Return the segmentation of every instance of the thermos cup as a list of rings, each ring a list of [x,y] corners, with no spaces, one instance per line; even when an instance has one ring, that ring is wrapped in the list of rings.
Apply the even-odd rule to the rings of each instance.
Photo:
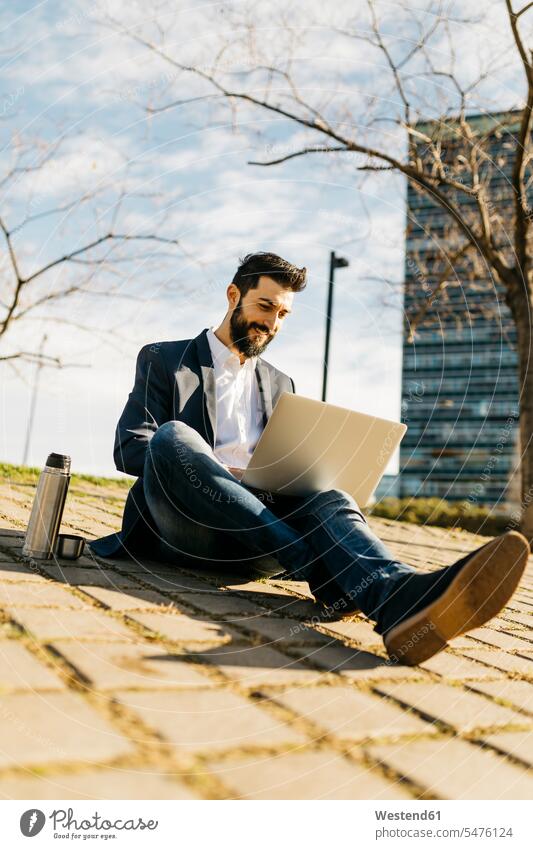
[[[51,453],[48,457],[44,468],[40,475],[29,521],[22,553],[25,558],[48,559],[52,556],[57,539],[70,480],[71,457],[67,455]]]

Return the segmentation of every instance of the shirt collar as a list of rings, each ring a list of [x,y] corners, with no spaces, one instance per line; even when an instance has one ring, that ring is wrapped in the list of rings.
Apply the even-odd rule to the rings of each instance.
[[[213,359],[214,365],[218,365],[231,366],[241,368],[241,365],[238,355],[231,351],[224,343],[219,340],[214,331],[215,327],[210,327],[207,331],[207,337]],[[242,368],[255,368],[257,356],[246,359],[242,366]]]

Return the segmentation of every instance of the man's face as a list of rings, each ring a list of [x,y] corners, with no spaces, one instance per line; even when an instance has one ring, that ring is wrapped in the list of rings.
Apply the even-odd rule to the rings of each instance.
[[[251,289],[239,301],[230,316],[230,330],[233,344],[247,358],[260,355],[278,332],[286,316],[290,313],[294,295],[292,291],[285,288],[267,276],[261,275],[257,288]]]

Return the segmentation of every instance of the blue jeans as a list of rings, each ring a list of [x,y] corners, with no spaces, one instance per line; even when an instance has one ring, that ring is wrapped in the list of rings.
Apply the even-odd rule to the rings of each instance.
[[[151,514],[162,536],[156,556],[201,567],[203,562],[245,563],[251,573],[274,574],[287,573],[295,579],[307,581],[315,598],[326,606],[343,612],[359,610],[372,619],[401,576],[415,572],[413,568],[397,560],[371,530],[355,500],[342,490],[332,489],[304,497],[286,496],[245,486],[231,474],[215,456],[212,448],[194,429],[182,422],[170,421],[158,428],[148,445],[143,476],[145,495]]]

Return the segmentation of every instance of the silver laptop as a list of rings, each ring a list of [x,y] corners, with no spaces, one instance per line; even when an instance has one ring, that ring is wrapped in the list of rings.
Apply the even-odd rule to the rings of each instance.
[[[389,460],[407,430],[405,424],[368,415],[284,391],[280,397],[258,441],[249,463],[242,477],[242,482],[252,487],[288,495],[307,495],[316,491],[334,488],[341,489],[351,494],[362,508],[368,503],[384,473]]]

